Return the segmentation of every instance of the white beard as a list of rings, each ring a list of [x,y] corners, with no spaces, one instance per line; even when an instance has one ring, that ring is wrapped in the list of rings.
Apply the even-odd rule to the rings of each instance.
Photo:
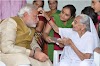
[[[30,21],[32,22],[26,22],[26,25],[29,27],[36,27],[37,23],[36,25],[36,22]]]

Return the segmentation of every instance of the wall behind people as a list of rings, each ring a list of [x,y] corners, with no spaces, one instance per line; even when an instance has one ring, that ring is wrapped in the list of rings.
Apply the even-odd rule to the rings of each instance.
[[[90,6],[91,4],[91,0],[58,0],[58,9],[61,10],[64,5],[68,4],[72,4],[76,7],[77,11],[76,9],[76,15],[80,14],[82,9],[87,6]],[[49,9],[47,1],[49,0],[44,0],[45,2],[44,6],[44,10],[48,11]],[[27,0],[27,3],[32,3],[33,0]]]
[[[20,9],[21,8],[26,4],[26,0],[0,0],[0,20],[2,20],[10,17],[17,16],[17,14]]]

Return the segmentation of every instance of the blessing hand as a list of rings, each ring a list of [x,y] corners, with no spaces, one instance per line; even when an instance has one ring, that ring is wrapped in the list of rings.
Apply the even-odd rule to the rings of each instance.
[[[49,35],[47,38],[46,36],[46,41],[49,43],[57,43],[53,40],[52,39]]]
[[[37,15],[40,16],[44,16],[47,20],[51,20],[50,19],[49,17],[43,9],[41,6],[39,9],[38,7],[38,11],[42,14]]]
[[[65,38],[65,36],[62,40],[63,44],[66,45],[71,45],[72,44],[72,40],[69,38]]]

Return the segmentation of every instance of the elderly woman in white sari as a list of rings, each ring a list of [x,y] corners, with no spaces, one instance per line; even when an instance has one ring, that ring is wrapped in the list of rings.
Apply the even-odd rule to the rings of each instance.
[[[93,60],[93,53],[95,48],[98,47],[99,40],[96,30],[92,21],[90,17],[84,14],[80,14],[82,15],[77,16],[74,20],[72,24],[73,26],[73,28],[58,28],[55,24],[52,19],[45,15],[45,16],[48,21],[48,22],[57,34],[58,32],[61,37],[61,38],[62,39],[58,40],[59,44],[59,46],[64,46],[63,52],[61,56],[60,61],[58,66],[95,66],[95,64]],[[52,40],[51,41],[52,43]]]

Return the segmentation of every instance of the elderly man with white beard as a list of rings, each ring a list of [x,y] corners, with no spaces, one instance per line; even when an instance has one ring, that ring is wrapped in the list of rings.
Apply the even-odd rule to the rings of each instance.
[[[1,60],[8,66],[52,66],[52,64],[49,60],[48,56],[41,51],[41,49],[38,44],[35,40],[34,38],[35,28],[38,22],[38,12],[36,7],[30,4],[28,4],[26,5],[20,9],[19,14],[18,12],[18,16],[13,17],[3,20],[0,25],[0,38],[1,36],[0,41],[1,42],[0,47],[1,52],[0,54]]]

